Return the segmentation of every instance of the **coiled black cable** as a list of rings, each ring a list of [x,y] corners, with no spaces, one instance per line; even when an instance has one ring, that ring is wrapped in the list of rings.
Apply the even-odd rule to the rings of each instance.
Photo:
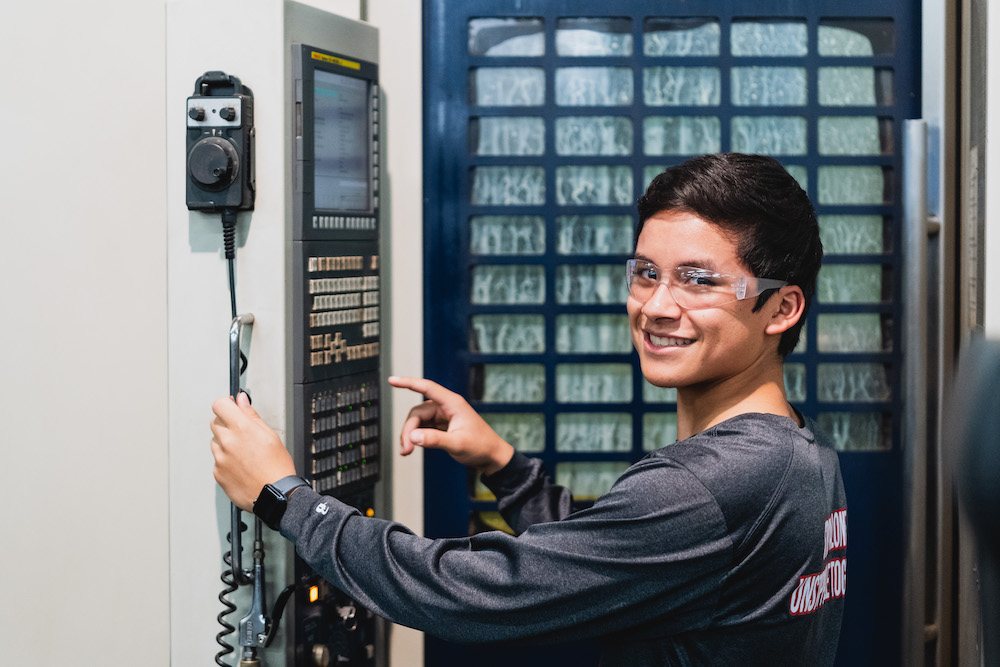
[[[224,570],[220,578],[226,587],[219,594],[218,599],[224,608],[216,618],[222,629],[216,636],[217,643],[222,647],[215,657],[215,663],[221,667],[230,667],[222,658],[235,651],[233,646],[226,642],[226,638],[237,629],[225,619],[231,613],[237,610],[237,606],[230,601],[227,596],[238,589],[235,579],[232,560],[232,551],[231,547],[223,556],[223,560],[228,569]],[[232,534],[230,531],[227,535],[227,542],[232,545]],[[240,531],[244,530],[246,526],[240,523]]]

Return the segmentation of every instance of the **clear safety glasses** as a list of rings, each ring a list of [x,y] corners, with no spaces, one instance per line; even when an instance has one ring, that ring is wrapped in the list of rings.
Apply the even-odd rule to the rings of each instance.
[[[626,264],[626,280],[631,296],[643,304],[650,299],[661,282],[665,284],[675,302],[684,309],[691,310],[712,308],[748,298],[755,297],[767,290],[780,288],[789,284],[785,281],[747,276],[722,274],[702,268],[687,266],[678,266],[665,275],[657,265],[641,259],[629,259]]]

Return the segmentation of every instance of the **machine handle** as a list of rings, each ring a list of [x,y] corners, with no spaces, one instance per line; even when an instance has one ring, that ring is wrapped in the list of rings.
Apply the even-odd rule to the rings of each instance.
[[[231,325],[229,334],[230,346],[229,352],[230,372],[230,395],[235,399],[240,392],[241,360],[241,347],[244,328],[251,328],[255,320],[253,313],[245,313],[234,318]]]
[[[240,314],[233,319],[229,332],[230,394],[235,399],[240,391],[241,361],[242,357],[241,350],[242,339],[245,329],[252,328],[254,317],[252,313]],[[233,503],[231,509],[231,546],[233,579],[237,585],[245,585],[253,582],[253,575],[252,571],[244,569],[242,563],[242,529],[241,510]]]

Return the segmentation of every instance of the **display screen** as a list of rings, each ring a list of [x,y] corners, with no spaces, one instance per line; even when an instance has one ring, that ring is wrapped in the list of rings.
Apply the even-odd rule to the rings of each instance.
[[[316,209],[340,211],[370,211],[370,169],[371,151],[370,142],[368,81],[316,69],[314,83],[314,205]]]

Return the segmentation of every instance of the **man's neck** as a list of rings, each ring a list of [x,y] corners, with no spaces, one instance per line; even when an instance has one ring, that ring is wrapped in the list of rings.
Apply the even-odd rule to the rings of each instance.
[[[730,378],[706,385],[691,386],[678,388],[677,407],[678,440],[682,440],[702,432],[730,418],[747,413],[763,413],[789,417],[799,423],[799,418],[786,398],[783,381],[782,364],[778,363],[766,373],[755,375],[751,384],[738,378]]]

